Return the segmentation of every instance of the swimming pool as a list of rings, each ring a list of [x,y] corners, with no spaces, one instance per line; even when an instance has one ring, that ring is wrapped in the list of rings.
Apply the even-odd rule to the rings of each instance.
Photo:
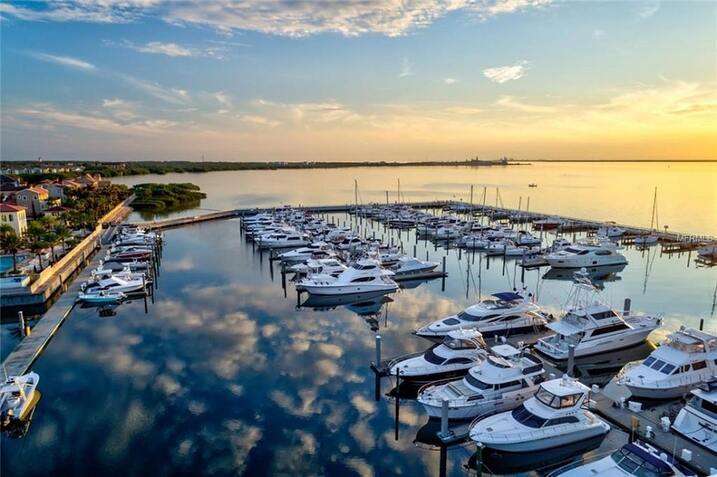
[[[13,259],[12,255],[2,255],[0,258],[0,272],[4,272],[12,270],[13,266]],[[16,257],[18,266],[27,256],[18,254]]]

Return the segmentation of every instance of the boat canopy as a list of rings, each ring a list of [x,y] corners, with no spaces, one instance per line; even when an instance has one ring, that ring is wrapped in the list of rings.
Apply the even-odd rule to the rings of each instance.
[[[520,299],[524,299],[523,298],[520,294],[513,292],[500,292],[502,293],[498,293],[492,294],[492,296],[504,301],[511,301]]]

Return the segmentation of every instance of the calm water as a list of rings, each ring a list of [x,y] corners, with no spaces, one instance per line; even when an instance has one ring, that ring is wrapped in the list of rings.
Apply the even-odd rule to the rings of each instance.
[[[361,202],[384,201],[389,190],[389,201],[395,201],[400,179],[402,200],[409,201],[457,199],[470,200],[470,186],[474,185],[474,202],[482,203],[483,187],[487,188],[486,204],[495,205],[497,186],[504,206],[525,209],[530,198],[529,210],[597,220],[610,220],[637,226],[650,226],[654,188],[658,186],[658,216],[660,227],[668,225],[670,230],[687,233],[717,235],[717,163],[690,164],[680,163],[617,163],[537,163],[533,165],[483,168],[455,167],[361,168],[263,171],[239,171],[198,174],[174,174],[117,178],[116,182],[130,184],[145,182],[191,182],[199,185],[208,196],[200,205],[204,211],[259,206],[275,206],[283,203],[317,205],[354,203],[354,179],[358,180]],[[195,215],[201,209],[172,215]],[[528,188],[529,183],[538,183],[538,188]]]
[[[401,407],[399,441],[394,440],[393,404],[385,398],[374,401],[374,378],[368,364],[374,359],[374,330],[378,327],[383,338],[383,357],[426,349],[429,343],[410,334],[420,324],[454,312],[474,301],[478,295],[520,286],[522,279],[513,262],[479,259],[467,270],[472,257],[417,242],[417,255],[439,261],[446,253],[449,275],[443,292],[441,280],[423,283],[392,295],[389,303],[297,309],[297,297],[290,283],[285,297],[279,273],[272,274],[268,261],[240,238],[238,221],[222,221],[167,231],[156,302],[146,315],[141,301],[120,306],[115,317],[99,317],[94,309],[76,309],[33,368],[41,377],[42,397],[27,435],[20,440],[2,436],[0,464],[6,476],[74,475],[83,476],[196,475],[288,475],[439,476],[439,451],[413,440],[426,434],[426,416],[416,402],[404,401]],[[684,324],[696,326],[700,318],[707,318],[706,328],[717,329],[713,306],[717,268],[698,268],[685,255],[671,257],[628,249],[629,266],[600,283],[605,300],[619,306],[629,295],[635,310],[665,312],[669,329]],[[557,311],[569,290],[569,282],[544,271],[526,271],[525,283],[550,310]],[[447,452],[447,475],[463,475],[472,447],[454,447]],[[403,233],[404,246],[411,252],[416,239]],[[3,349],[13,346],[16,339],[4,333]],[[381,391],[382,397],[391,387],[386,380]]]

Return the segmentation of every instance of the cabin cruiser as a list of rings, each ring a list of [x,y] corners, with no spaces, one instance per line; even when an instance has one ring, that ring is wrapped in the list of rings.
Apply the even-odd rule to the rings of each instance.
[[[362,239],[358,237],[353,236],[346,237],[337,243],[336,248],[340,250],[354,251],[362,247],[364,243]]]
[[[4,383],[0,387],[0,423],[4,426],[16,420],[22,420],[32,408],[32,402],[39,380],[39,374],[32,372],[24,375],[8,377]]]
[[[611,239],[620,238],[625,233],[625,229],[618,227],[614,225],[607,225],[600,227],[597,231],[597,235],[600,237],[605,237]]]
[[[519,230],[513,239],[516,245],[533,247],[534,246],[539,246],[543,243],[541,239],[532,235],[531,233],[527,231]]]
[[[569,464],[549,473],[547,477],[576,477],[593,476],[616,477],[645,477],[649,476],[680,477],[691,477],[697,475],[683,466],[675,459],[645,442],[637,440],[626,444],[621,448],[604,457],[599,455],[592,459],[584,460]]]
[[[576,268],[625,264],[627,264],[627,259],[617,251],[615,244],[604,242],[597,243],[583,243],[575,244],[566,248],[547,254],[546,259],[549,265],[554,268]]]
[[[578,272],[568,300],[569,304],[562,318],[547,325],[555,334],[539,339],[534,348],[541,353],[556,360],[568,360],[570,345],[574,345],[574,357],[579,357],[602,353],[632,346],[644,342],[649,334],[663,323],[661,316],[626,313],[616,311],[595,299],[598,292],[585,272]]]
[[[153,252],[146,250],[142,250],[138,251],[132,251],[124,252],[122,251],[114,253],[107,252],[106,261],[130,262],[136,260],[140,261],[149,260],[151,257]]]
[[[641,363],[623,368],[617,383],[627,386],[634,397],[652,399],[671,399],[680,398],[699,385],[717,374],[717,335],[683,326],[674,332]]]
[[[486,335],[513,333],[534,329],[547,323],[548,319],[541,311],[539,306],[531,301],[532,294],[522,295],[515,292],[496,293],[476,304],[470,306],[458,314],[449,316],[433,322],[417,330],[416,335],[428,338],[445,336],[448,332],[458,329],[475,329]]]
[[[78,293],[77,301],[92,305],[93,304],[99,305],[108,304],[115,304],[123,301],[128,297],[123,292],[119,292],[100,290],[101,291],[87,293],[83,292]]]
[[[348,268],[348,267],[335,258],[327,258],[325,259],[311,259],[304,263],[297,264],[290,267],[287,271],[302,275],[309,275],[313,277],[313,275],[322,274],[336,277]]]
[[[309,259],[314,258],[322,258],[316,256],[317,253],[324,252],[327,256],[331,253],[333,253],[333,247],[325,242],[316,242],[307,245],[307,246],[285,252],[278,255],[278,257],[283,263],[304,262]]]
[[[383,292],[394,291],[398,289],[398,285],[390,277],[394,273],[382,268],[377,260],[364,259],[357,262],[336,277],[322,275],[306,278],[297,283],[297,289],[305,290],[311,294],[322,295],[341,295],[358,293]]]
[[[471,235],[466,235],[457,241],[457,246],[464,248],[470,249],[474,249],[478,250],[483,249],[489,245],[490,241],[483,235],[473,234],[469,234]]]
[[[511,411],[504,412],[475,422],[471,427],[470,434],[471,439],[489,448],[506,452],[529,452],[545,450],[605,435],[610,431],[610,426],[587,409],[589,405],[589,388],[578,381],[566,375],[562,378],[554,379],[541,383],[535,395]]]
[[[655,234],[649,234],[645,235],[641,235],[634,238],[633,243],[636,245],[648,246],[657,244],[659,240],[659,236]]]
[[[137,278],[130,280],[126,280],[116,276],[111,276],[111,277],[93,282],[85,282],[81,287],[82,291],[86,293],[95,293],[99,291],[107,291],[127,293],[142,292],[146,286],[145,278]]]
[[[541,360],[526,351],[520,350],[506,344],[491,347],[489,356],[478,365],[470,369],[463,379],[454,381],[433,383],[419,390],[417,400],[423,405],[430,417],[441,418],[443,401],[448,401],[448,419],[469,419],[511,409],[534,394],[545,373]]]
[[[300,247],[308,245],[311,241],[308,235],[295,232],[277,232],[261,236],[257,242],[261,248],[277,248]]]
[[[439,265],[437,262],[425,261],[409,256],[403,256],[398,259],[396,263],[388,268],[395,273],[394,280],[403,279],[409,279],[414,276],[431,272]]]
[[[714,244],[709,244],[699,248],[698,251],[698,255],[701,257],[711,259],[717,258],[717,243],[712,243]]]
[[[441,379],[462,375],[469,369],[481,362],[486,356],[486,346],[481,334],[474,330],[456,330],[451,332],[446,336],[441,344],[436,344],[423,353],[399,357],[390,361],[388,365],[390,376],[400,375],[401,379],[413,382],[431,382]]]
[[[700,445],[717,454],[717,377],[703,383],[697,388],[691,391],[692,396],[685,407],[681,409],[672,426],[673,430]]]

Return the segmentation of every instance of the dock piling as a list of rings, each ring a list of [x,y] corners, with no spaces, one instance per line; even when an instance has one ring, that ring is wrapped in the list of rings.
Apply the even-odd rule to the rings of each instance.
[[[400,372],[397,366],[396,373],[396,377],[395,400],[395,440],[398,441],[399,439],[399,423],[400,401]]]
[[[575,346],[574,344],[570,344],[568,350],[567,374],[567,375],[572,377],[573,373],[575,354]]]
[[[377,334],[375,337],[375,345],[376,365],[377,367],[381,365],[381,336]]]
[[[623,315],[625,316],[629,316],[631,307],[631,299],[629,298],[625,298],[624,303],[624,308]]]
[[[20,335],[23,338],[27,336],[27,329],[25,320],[24,315],[22,311],[18,311],[18,323],[19,327]]]

